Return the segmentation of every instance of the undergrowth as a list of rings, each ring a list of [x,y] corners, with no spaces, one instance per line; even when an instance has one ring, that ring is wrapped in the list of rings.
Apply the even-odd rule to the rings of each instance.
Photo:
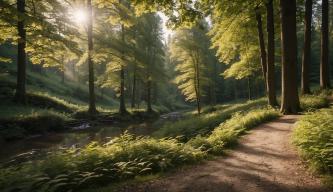
[[[176,139],[157,139],[146,137],[135,137],[131,135],[125,134],[103,145],[92,143],[85,147],[80,149],[69,149],[51,154],[45,159],[41,161],[27,163],[18,167],[9,167],[1,169],[0,174],[0,189],[13,190],[19,191],[23,190],[32,191],[65,191],[69,190],[76,191],[97,186],[113,183],[121,180],[133,178],[139,175],[145,175],[153,173],[166,171],[181,165],[194,163],[202,160],[207,154],[186,144],[179,143]]]
[[[243,104],[235,104],[228,106],[222,107],[218,110],[212,112],[199,115],[192,115],[180,121],[167,123],[157,131],[154,134],[154,136],[161,137],[179,137],[181,141],[186,141],[198,135],[205,135],[209,134],[212,130],[222,122],[230,118],[234,112],[245,111],[255,108],[261,107],[267,104],[266,98],[246,102]]]
[[[325,94],[321,94],[319,95],[303,95],[300,97],[300,101],[301,107],[303,110],[303,111],[307,111],[307,112],[322,108],[327,107],[329,106],[329,102],[326,95]]]
[[[317,112],[309,113],[301,118],[297,123],[295,128],[293,132],[293,142],[298,148],[302,157],[307,161],[312,169],[320,172],[326,174],[330,175],[330,185],[333,185],[333,109],[331,108],[329,109],[323,109]]]
[[[228,147],[236,143],[238,138],[246,131],[264,122],[269,121],[276,118],[280,116],[280,115],[276,110],[272,109],[255,109],[245,113],[238,113],[234,114],[232,118],[222,123],[217,127],[213,131],[208,137],[197,136],[189,141],[188,143],[194,147],[208,152],[212,154],[217,155],[223,154],[224,150]]]
[[[38,134],[50,131],[58,131],[64,129],[64,122],[72,120],[69,114],[59,112],[54,110],[48,109],[43,109],[35,107],[29,106],[25,106],[17,104],[10,105],[7,103],[6,105],[2,104],[0,106],[0,139],[10,140],[15,139],[19,139],[23,138],[27,135],[32,134]]]

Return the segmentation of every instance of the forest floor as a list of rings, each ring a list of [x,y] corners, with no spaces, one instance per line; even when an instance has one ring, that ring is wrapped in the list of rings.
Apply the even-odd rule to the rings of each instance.
[[[126,185],[117,190],[125,192],[136,191],[155,192],[159,191],[168,192],[200,192],[204,191],[211,192],[290,192],[329,192],[333,190],[326,188],[322,185],[319,177],[309,172],[307,168],[298,155],[296,150],[292,144],[290,138],[293,126],[299,116],[289,115],[259,126],[251,131],[245,136],[241,138],[238,145],[224,157],[219,157],[213,160],[207,161],[199,165],[187,167],[168,174],[164,177],[143,183]]]

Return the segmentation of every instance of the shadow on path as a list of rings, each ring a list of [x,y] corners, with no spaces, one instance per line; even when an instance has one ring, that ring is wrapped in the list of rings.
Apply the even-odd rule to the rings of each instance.
[[[137,185],[127,186],[119,191],[152,192],[243,192],[330,192],[331,190],[323,187],[319,179],[308,172],[299,158],[295,150],[290,143],[290,135],[293,125],[299,116],[291,116],[282,117],[274,121],[263,124],[254,129],[247,135],[241,138],[238,146],[225,157],[220,157],[212,161],[203,162],[203,164],[182,169],[170,174],[164,178]]]

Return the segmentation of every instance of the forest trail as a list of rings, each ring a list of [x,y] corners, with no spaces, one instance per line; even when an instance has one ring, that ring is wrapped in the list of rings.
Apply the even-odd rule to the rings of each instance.
[[[290,115],[279,118],[271,122],[263,124],[254,129],[247,135],[241,138],[238,146],[234,149],[225,157],[219,157],[213,160],[205,162],[199,165],[185,168],[169,174],[163,178],[137,185],[137,184],[123,187],[120,191],[135,191],[156,192],[160,191],[167,192],[260,192],[328,192],[333,190],[325,188],[321,185],[320,180],[307,171],[307,169],[301,161],[295,149],[292,145],[290,139],[291,132],[293,125],[300,116]]]

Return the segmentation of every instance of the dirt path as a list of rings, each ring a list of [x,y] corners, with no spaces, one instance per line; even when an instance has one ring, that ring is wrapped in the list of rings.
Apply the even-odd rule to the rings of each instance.
[[[295,150],[290,143],[290,138],[291,130],[295,121],[297,120],[298,116],[285,116],[272,122],[261,125],[242,138],[239,146],[235,149],[226,157],[220,157],[212,161],[207,161],[202,164],[176,171],[163,178],[138,185],[127,186],[119,191],[138,192],[142,191],[149,192],[157,192],[161,191],[168,192],[328,192],[333,190],[326,189],[320,184],[320,180],[309,173],[299,158]]]

